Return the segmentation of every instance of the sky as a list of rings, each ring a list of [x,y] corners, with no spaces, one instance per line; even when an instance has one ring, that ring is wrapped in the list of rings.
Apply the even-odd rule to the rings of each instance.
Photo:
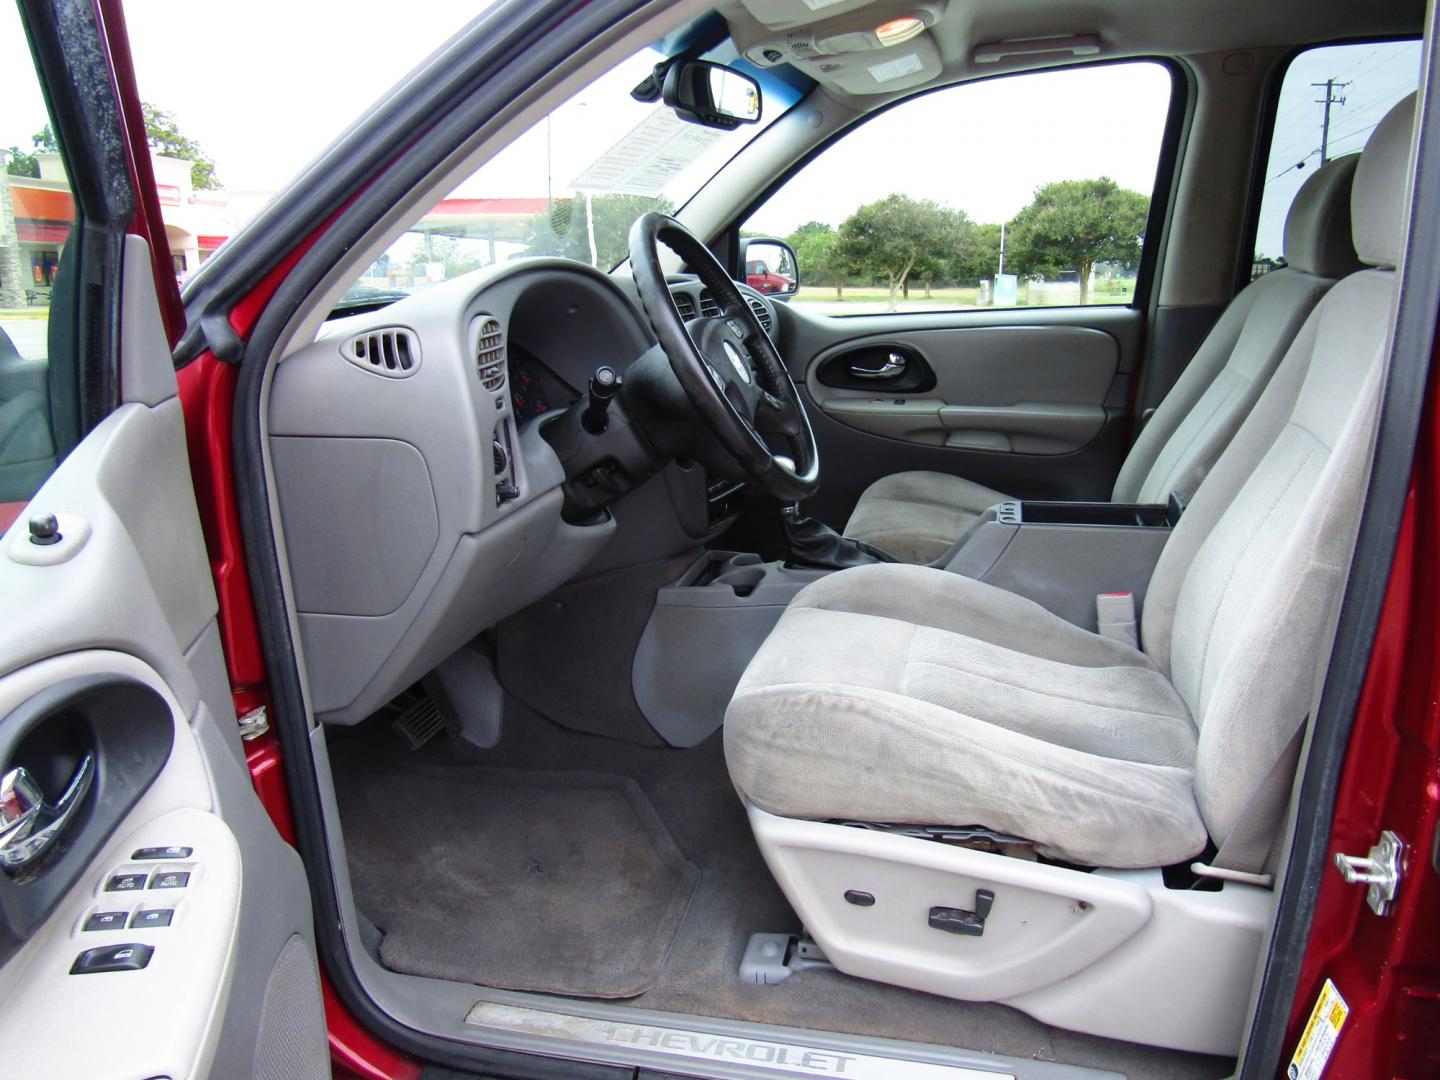
[[[1332,105],[1329,150],[1330,158],[1362,149],[1371,132],[1392,105],[1415,88],[1419,78],[1420,42],[1409,41],[1325,47],[1304,52],[1291,64],[1282,83],[1264,189],[1256,246],[1257,253],[1273,257],[1280,254],[1285,213],[1298,190],[1319,164],[1325,89],[1311,85],[1333,78],[1350,85],[1335,90],[1331,97],[1344,98],[1344,105]],[[1294,168],[1302,160],[1305,168]]]
[[[423,18],[412,18],[413,7],[374,0],[247,0],[243,13],[208,5],[176,6],[172,0],[128,0],[125,7],[142,98],[174,114],[181,128],[215,159],[222,183],[235,190],[277,190],[399,79],[488,5],[487,0],[426,0]],[[1126,188],[1151,191],[1169,92],[1169,77],[1155,64],[1135,63],[982,82],[926,94],[864,124],[801,172],[750,220],[748,227],[783,235],[807,220],[837,224],[859,204],[898,191],[948,204],[983,222],[1008,221],[1028,202],[1036,187],[1054,180],[1108,175]],[[1418,42],[1316,49],[1296,59],[1282,89],[1258,247],[1266,255],[1278,251],[1285,208],[1318,161],[1321,110],[1310,83],[1332,77],[1349,82],[1332,114],[1331,154],[1359,148],[1386,108],[1415,85],[1419,61]],[[543,196],[547,162],[559,194],[656,110],[629,100],[627,92],[651,61],[638,55],[591,87],[457,188],[458,195]],[[0,146],[27,146],[46,119],[13,4],[0,3]],[[758,128],[745,128],[689,150],[701,159],[666,184],[666,194],[680,201]]]
[[[495,0],[426,0],[419,4],[353,0],[247,0],[242,6],[203,2],[178,5],[171,0],[124,0],[124,11],[142,99],[174,114],[182,131],[199,142],[217,162],[217,172],[227,187],[240,190],[277,190],[394,84]],[[13,1],[0,5],[0,145],[25,147],[47,120]]]

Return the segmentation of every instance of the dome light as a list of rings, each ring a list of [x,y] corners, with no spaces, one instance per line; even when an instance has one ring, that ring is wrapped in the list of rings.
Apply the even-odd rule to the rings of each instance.
[[[922,19],[912,16],[906,16],[887,21],[878,26],[874,32],[881,46],[893,46],[907,41],[915,37],[925,29],[925,24]]]

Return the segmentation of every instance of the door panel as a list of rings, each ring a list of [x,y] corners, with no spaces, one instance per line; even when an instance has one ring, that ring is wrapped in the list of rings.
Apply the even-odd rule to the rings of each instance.
[[[223,676],[213,592],[189,476],[180,404],[172,394],[156,406],[125,402],[82,441],[36,495],[26,515],[51,511],[83,538],[59,564],[16,559],[30,544],[24,517],[6,532],[0,562],[0,671],[0,751],[0,769],[43,768],[46,756],[27,757],[26,728],[55,714],[84,728],[86,717],[45,698],[70,693],[77,677],[90,678],[102,692],[118,685],[162,702],[168,737],[157,774],[130,808],[109,813],[99,782],[84,809],[86,825],[110,838],[94,853],[72,846],[23,885],[7,879],[0,886],[34,889],[52,880],[64,887],[36,928],[20,922],[6,928],[25,944],[0,970],[0,1045],[22,1047],[34,1076],[250,1076],[257,1050],[276,1034],[262,1028],[266,999],[303,985],[298,1014],[270,1018],[272,1025],[297,1021],[308,1036],[289,1076],[322,1076],[327,1059],[305,879],[298,855],[279,839],[251,788]],[[146,768],[155,750],[137,744],[138,714],[115,718],[130,736],[117,748],[95,739],[96,775],[108,782]],[[155,950],[144,971],[71,975],[78,953],[104,945],[148,945]],[[169,926],[84,931],[85,918],[99,912],[134,913],[170,904],[178,896]],[[105,894],[104,885],[114,874],[156,874],[156,867],[192,875],[181,889]],[[190,846],[190,856],[151,863],[130,858],[139,847]],[[272,987],[275,969],[295,973]],[[295,966],[293,942],[299,942],[305,962]],[[55,778],[49,778],[45,795],[58,797]]]
[[[955,474],[1020,498],[1107,499],[1125,452],[1131,387],[1142,327],[1141,312],[1121,306],[834,317],[812,314],[792,304],[783,308],[776,327],[781,351],[807,401],[820,447],[824,487],[805,509],[839,528],[862,492],[873,481],[896,472],[918,469]],[[875,378],[873,388],[859,389],[849,359],[865,371],[882,370],[888,346],[897,346],[905,364],[892,383]],[[913,359],[918,358],[935,378],[909,383]]]
[[[1048,454],[1072,453],[1090,443],[1105,425],[1104,403],[1119,366],[1118,343],[1109,334],[1089,328],[1068,326],[961,327],[905,332],[848,342],[817,357],[808,370],[807,390],[822,410],[843,423],[871,433],[934,446],[1015,453]],[[913,368],[922,364],[929,389],[909,389]]]
[[[325,1076],[328,1062],[305,874],[297,854],[279,838],[250,786],[219,648],[217,605],[190,478],[183,418],[143,239],[130,236],[124,261],[120,367],[127,390],[148,401],[123,400],[58,467],[0,542],[0,773],[22,766],[34,772],[48,802],[57,802],[78,754],[94,753],[96,779],[56,852],[0,883],[0,910],[17,950],[0,969],[0,1041],[24,1052],[25,1075],[96,1077],[257,1075],[263,1050],[282,1030],[300,1035],[288,1044],[285,1076]],[[153,948],[143,970],[70,973],[82,951],[109,945]],[[55,545],[33,545],[27,521],[46,512],[57,515],[64,539]],[[192,850],[156,860],[134,858],[137,848],[176,845]],[[9,902],[21,892],[41,898],[32,919]],[[86,919],[102,912],[125,925],[86,931]],[[106,891],[116,875],[139,887]]]

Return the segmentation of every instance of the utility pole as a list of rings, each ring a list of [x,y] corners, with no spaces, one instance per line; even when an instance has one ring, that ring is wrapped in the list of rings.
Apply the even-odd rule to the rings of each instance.
[[[1312,87],[1325,90],[1324,99],[1316,99],[1315,103],[1323,105],[1322,136],[1320,150],[1320,166],[1322,167],[1329,162],[1328,143],[1332,105],[1345,105],[1345,97],[1336,97],[1336,92],[1345,89],[1351,83],[1338,81],[1332,77],[1321,83],[1312,83]]]

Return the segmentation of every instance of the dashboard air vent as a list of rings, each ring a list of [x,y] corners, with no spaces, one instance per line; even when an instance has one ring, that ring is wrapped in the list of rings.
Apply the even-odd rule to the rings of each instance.
[[[713,317],[720,315],[720,308],[708,290],[702,290],[699,295],[700,314],[704,317]]]
[[[747,297],[748,303],[762,327],[768,334],[772,329],[772,319],[769,311],[764,302],[755,297]]]
[[[420,352],[418,340],[413,332],[406,328],[390,327],[368,332],[349,339],[342,348],[342,354],[353,363],[383,376],[394,378],[404,378],[412,374],[420,363]]]
[[[695,317],[696,308],[694,299],[686,293],[678,292],[672,294],[678,313],[683,321]]]
[[[505,353],[503,332],[497,319],[485,315],[480,327],[477,348],[477,369],[482,386],[489,391],[495,391],[501,388],[505,381]]]

